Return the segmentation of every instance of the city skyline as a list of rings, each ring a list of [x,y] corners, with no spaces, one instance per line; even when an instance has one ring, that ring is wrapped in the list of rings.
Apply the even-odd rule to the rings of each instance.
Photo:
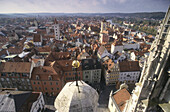
[[[169,6],[170,2],[170,0],[73,0],[68,0],[64,1],[60,0],[47,0],[49,1],[41,0],[21,0],[23,1],[15,0],[7,0],[9,1],[4,0],[0,0],[0,13],[126,13],[145,12],[166,12]]]

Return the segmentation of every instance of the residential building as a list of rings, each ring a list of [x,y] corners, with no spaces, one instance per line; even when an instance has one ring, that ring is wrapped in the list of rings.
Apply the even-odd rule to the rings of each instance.
[[[52,95],[56,96],[61,90],[63,86],[62,73],[62,72],[58,70],[58,71],[52,67],[50,66],[41,66],[37,67],[34,67],[33,71],[30,78],[31,82],[31,84],[34,92],[35,91],[42,92],[43,94]]]
[[[124,52],[121,53],[117,51],[114,55],[113,58],[115,62],[117,62],[122,61],[126,59],[126,56]]]
[[[32,90],[30,79],[31,74],[33,69],[33,64],[29,62],[4,62],[6,63],[1,63],[1,69],[0,73],[1,77],[0,76],[1,82],[0,80],[1,85],[0,83],[1,88],[17,88],[19,90]]]
[[[134,49],[138,50],[140,48],[140,44],[138,43],[132,42],[128,42],[130,43],[123,43],[123,49]]]
[[[109,102],[108,107],[110,112],[126,112],[126,108],[127,102],[130,98],[131,96],[126,87],[123,87],[123,85],[121,85],[122,87],[120,89],[113,93],[112,90],[109,97]]]
[[[104,73],[106,85],[112,85],[116,84],[119,80],[119,65],[116,63],[115,63],[110,59],[108,60],[103,63],[104,65]]]
[[[121,53],[122,53],[124,47],[123,46],[122,41],[116,40],[115,40],[113,44],[112,42],[111,49],[111,53],[113,54],[117,52],[117,51]]]
[[[43,43],[42,36],[43,35],[38,34],[34,34],[33,41],[33,43],[34,45],[39,47],[42,46],[42,41]]]
[[[109,54],[107,50],[104,46],[100,46],[99,50],[98,50],[97,55],[99,58],[100,59],[104,58],[102,57],[110,56],[110,52]]]
[[[77,72],[75,68],[73,68],[72,64],[73,60],[58,60],[54,65],[55,69],[57,66],[57,68],[61,68],[63,72],[64,83],[70,82],[71,81],[75,81],[76,72],[78,76],[78,80],[83,80],[83,76],[82,65],[80,65],[80,66],[77,70]],[[81,61],[80,62],[81,64]]]
[[[104,33],[101,33],[100,36],[100,40],[98,40],[102,43],[106,43],[109,42],[109,35]]]
[[[40,66],[44,66],[44,59],[32,59],[33,66],[36,67]]]
[[[100,83],[101,77],[101,65],[99,61],[95,59],[84,59],[83,61],[82,59],[82,63],[83,77],[83,81],[84,81],[89,84],[95,84]]]
[[[119,62],[119,68],[120,72],[119,79],[120,82],[127,82],[127,84],[132,83],[136,83],[140,77],[140,71],[139,62],[137,61],[121,61],[123,62]]]

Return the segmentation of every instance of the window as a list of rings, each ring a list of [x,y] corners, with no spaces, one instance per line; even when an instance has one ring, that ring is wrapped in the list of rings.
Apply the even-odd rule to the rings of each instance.
[[[22,76],[24,77],[28,77],[28,74],[27,73],[23,73]]]
[[[71,73],[68,74],[71,75]]]
[[[52,80],[52,77],[51,76],[47,77],[50,79],[48,80]]]
[[[85,77],[88,78],[88,76]]]
[[[64,74],[67,75],[67,73]]]
[[[40,84],[38,81],[37,84]]]
[[[59,88],[56,89],[59,90]]]
[[[36,80],[39,80],[39,76],[37,74],[36,76]]]
[[[44,89],[47,90],[47,88]]]
[[[46,82],[44,82],[44,85],[46,85]]]
[[[53,88],[50,89],[53,90]]]
[[[52,85],[52,82],[50,82],[50,85]]]
[[[39,90],[41,90],[41,87],[39,87]]]
[[[58,82],[56,82],[56,85],[58,85]]]
[[[1,78],[2,81],[4,81],[4,78]]]
[[[36,82],[33,82],[33,84],[36,84]]]
[[[2,73],[1,76],[6,76],[6,73]]]

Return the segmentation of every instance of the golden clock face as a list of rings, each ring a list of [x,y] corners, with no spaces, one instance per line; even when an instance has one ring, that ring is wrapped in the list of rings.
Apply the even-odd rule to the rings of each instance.
[[[74,68],[78,68],[80,66],[80,62],[78,60],[74,60],[72,63],[72,65]]]

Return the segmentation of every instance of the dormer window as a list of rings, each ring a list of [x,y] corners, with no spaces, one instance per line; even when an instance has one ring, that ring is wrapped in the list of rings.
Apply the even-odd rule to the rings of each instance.
[[[52,80],[52,77],[50,76],[47,78],[50,80]]]
[[[36,76],[36,80],[39,80],[39,76],[37,74]]]
[[[65,66],[68,67],[69,65],[67,62]]]

